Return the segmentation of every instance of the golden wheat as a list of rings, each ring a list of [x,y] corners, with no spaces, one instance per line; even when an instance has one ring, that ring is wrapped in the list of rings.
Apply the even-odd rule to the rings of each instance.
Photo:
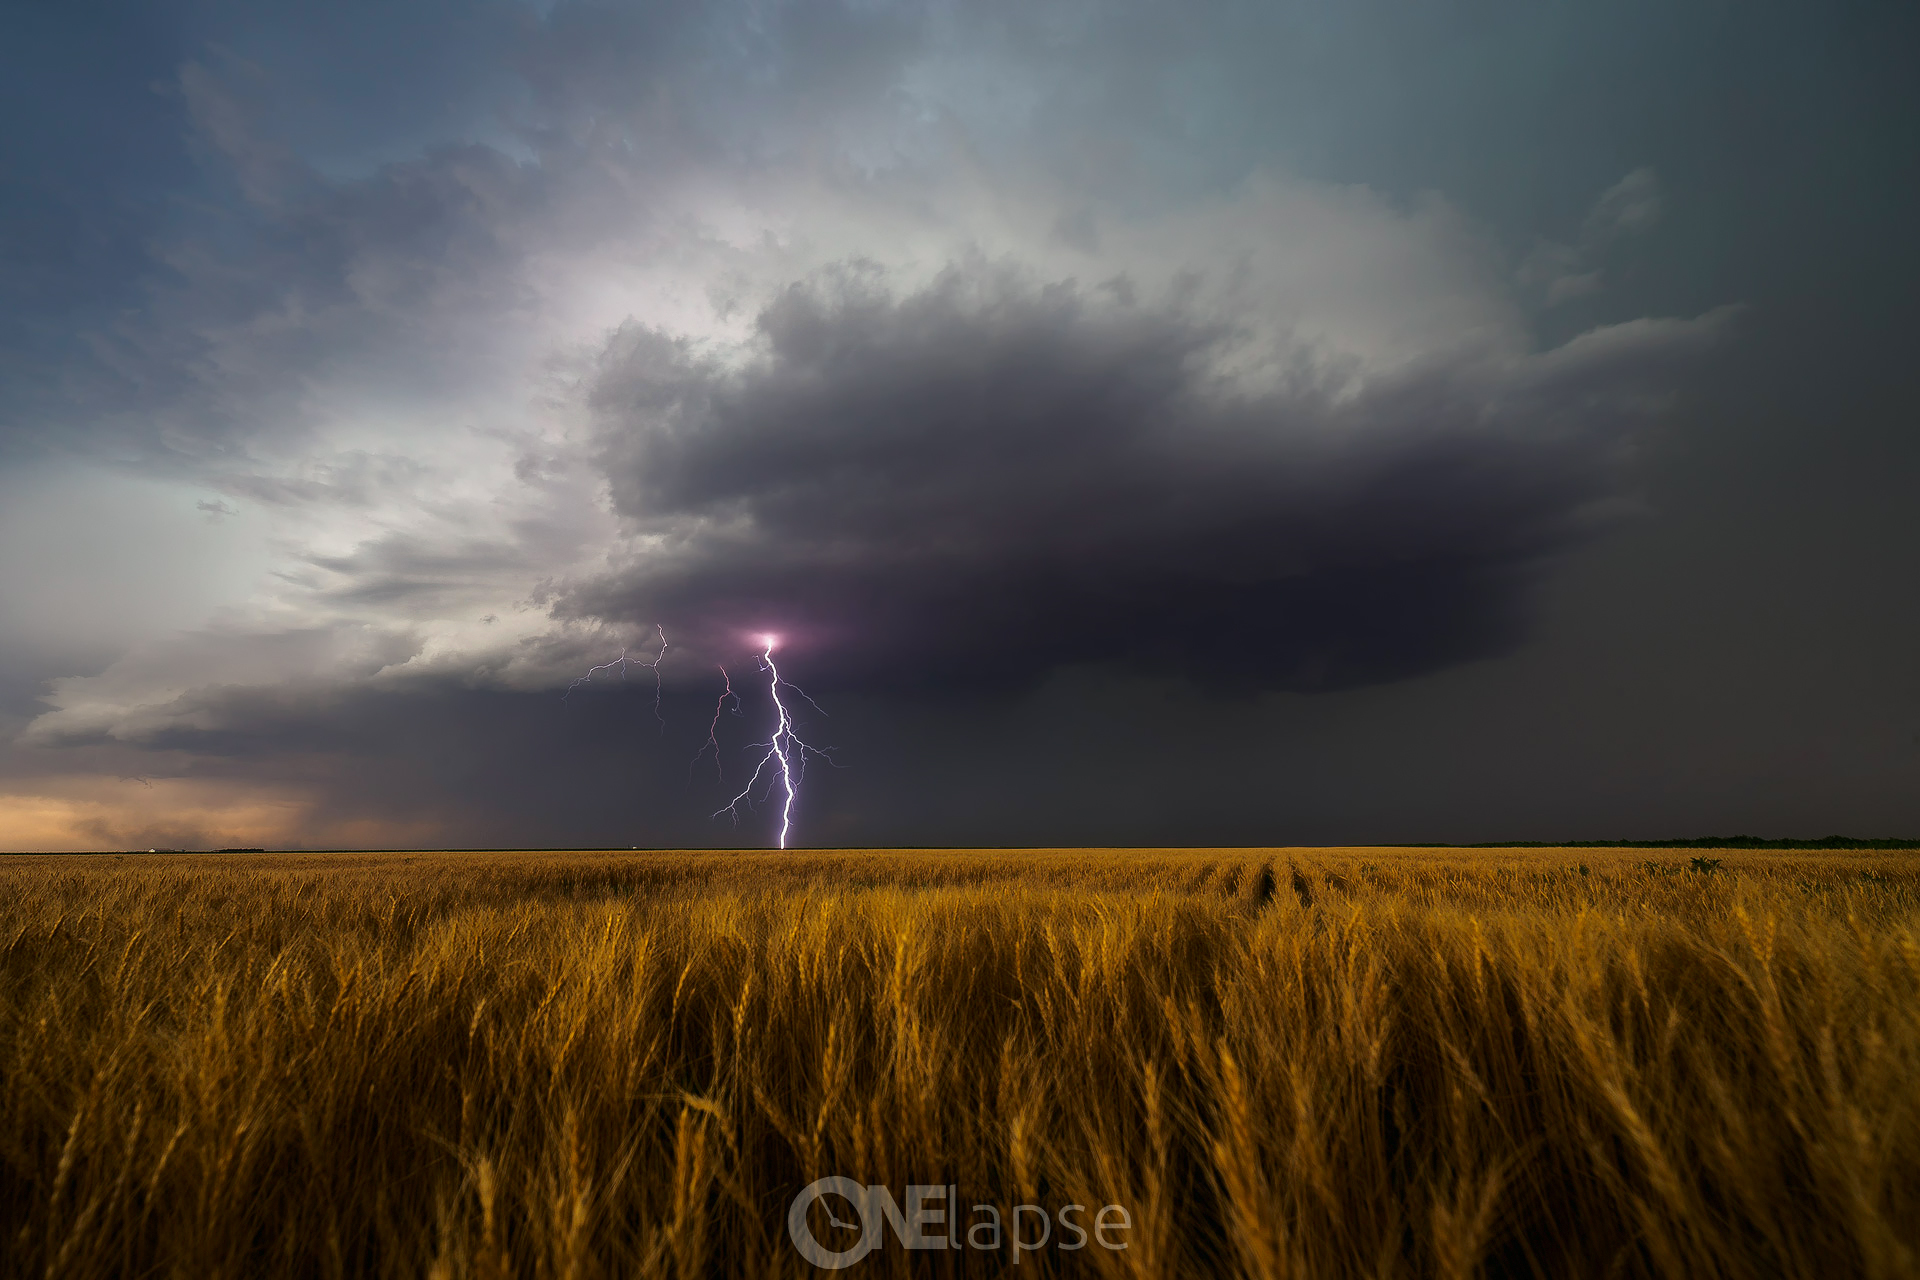
[[[1719,871],[1693,871],[1684,852],[1584,850],[1043,850],[754,854],[442,854],[0,858],[0,1246],[7,1275],[42,1277],[169,1276],[615,1277],[816,1274],[787,1238],[787,1206],[815,1178],[957,1187],[960,1205],[1125,1206],[1127,1249],[875,1251],[849,1273],[1313,1276],[1913,1276],[1920,1241],[1920,861],[1909,855],[1729,853]]]

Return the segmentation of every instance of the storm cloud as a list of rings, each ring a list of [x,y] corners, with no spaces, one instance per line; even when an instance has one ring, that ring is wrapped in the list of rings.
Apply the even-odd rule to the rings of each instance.
[[[853,265],[791,285],[758,314],[753,339],[722,357],[648,326],[630,326],[609,346],[591,393],[615,505],[643,549],[625,566],[567,595],[563,612],[667,626],[678,643],[737,653],[766,632],[799,649],[815,684],[868,688],[1027,683],[1066,663],[1115,663],[1227,690],[1314,689],[1398,679],[1502,651],[1522,633],[1526,586],[1545,559],[1598,526],[1621,481],[1620,463],[1677,363],[1712,339],[1724,318],[1612,326],[1537,355],[1472,345],[1422,353],[1381,374],[1211,307],[1207,281],[1187,277],[1172,298],[1141,298],[1122,276],[1091,288],[998,263],[952,265],[922,289],[896,291],[883,269]]]

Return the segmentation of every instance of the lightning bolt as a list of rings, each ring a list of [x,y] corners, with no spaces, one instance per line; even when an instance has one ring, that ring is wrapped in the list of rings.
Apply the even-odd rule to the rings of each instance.
[[[654,710],[663,732],[666,722],[661,706],[662,688],[659,665],[667,653],[669,646],[662,626],[656,623],[656,630],[660,644],[660,650],[653,660],[647,661],[629,655],[624,647],[620,657],[612,661],[592,667],[582,676],[574,680],[563,695],[563,702],[578,687],[591,681],[597,673],[618,667],[624,681],[628,665],[644,667],[652,670],[656,684]]]
[[[733,714],[739,715],[741,711],[739,695],[732,690],[730,676],[724,666],[718,666],[723,677],[724,689],[716,703],[707,739],[690,763],[689,770],[689,783],[691,784],[693,770],[710,749],[713,753],[716,770],[716,780],[723,780],[720,746],[717,740],[717,729],[727,702],[733,702]]]
[[[746,786],[729,804],[714,812],[713,817],[728,813],[737,823],[741,804],[751,807],[753,792],[763,774],[770,774],[768,795],[776,785],[783,791],[778,848],[785,849],[791,832],[793,807],[808,757],[813,756],[834,763],[827,751],[814,747],[796,736],[787,703],[781,696],[782,685],[819,710],[818,706],[804,691],[782,679],[772,656],[778,637],[767,635],[760,637],[765,647],[759,658],[760,668],[770,676],[769,687],[777,718],[774,734],[765,745],[767,749]]]

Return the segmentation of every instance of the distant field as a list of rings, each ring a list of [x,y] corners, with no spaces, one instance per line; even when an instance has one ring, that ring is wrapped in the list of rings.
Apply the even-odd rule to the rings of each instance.
[[[954,1188],[956,1247],[907,1252],[884,1225],[846,1275],[1911,1277],[1920,1267],[1920,852],[1506,848],[0,856],[0,1274],[39,1277],[589,1277],[818,1275],[789,1235],[788,1206],[815,1179]],[[1125,1248],[1064,1249],[1063,1206],[1123,1206]],[[1024,1219],[1031,1252],[966,1244],[976,1205],[1040,1207]],[[837,1250],[861,1238],[850,1202],[826,1199],[806,1212],[813,1237]]]

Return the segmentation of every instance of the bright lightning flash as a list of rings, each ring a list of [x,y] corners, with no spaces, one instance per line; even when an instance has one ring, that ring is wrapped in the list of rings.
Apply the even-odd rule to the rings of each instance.
[[[578,687],[591,681],[597,673],[618,667],[624,681],[628,665],[644,667],[652,670],[656,684],[654,710],[663,731],[666,723],[661,705],[662,689],[659,667],[669,648],[663,628],[656,623],[656,630],[660,643],[660,650],[653,660],[645,661],[628,655],[625,648],[618,659],[589,668],[586,674],[574,680],[563,695],[563,702]]]
[[[787,703],[782,697],[782,686],[819,709],[812,699],[796,686],[782,680],[772,656],[779,637],[762,635],[763,651],[759,656],[760,668],[770,675],[770,691],[777,715],[776,727],[763,756],[746,786],[727,806],[715,811],[714,817],[727,812],[737,822],[741,804],[751,805],[753,792],[763,774],[770,774],[768,793],[775,785],[782,789],[781,823],[778,848],[786,849],[791,830],[793,808],[808,756],[815,756],[832,763],[826,751],[813,747],[796,736]]]

